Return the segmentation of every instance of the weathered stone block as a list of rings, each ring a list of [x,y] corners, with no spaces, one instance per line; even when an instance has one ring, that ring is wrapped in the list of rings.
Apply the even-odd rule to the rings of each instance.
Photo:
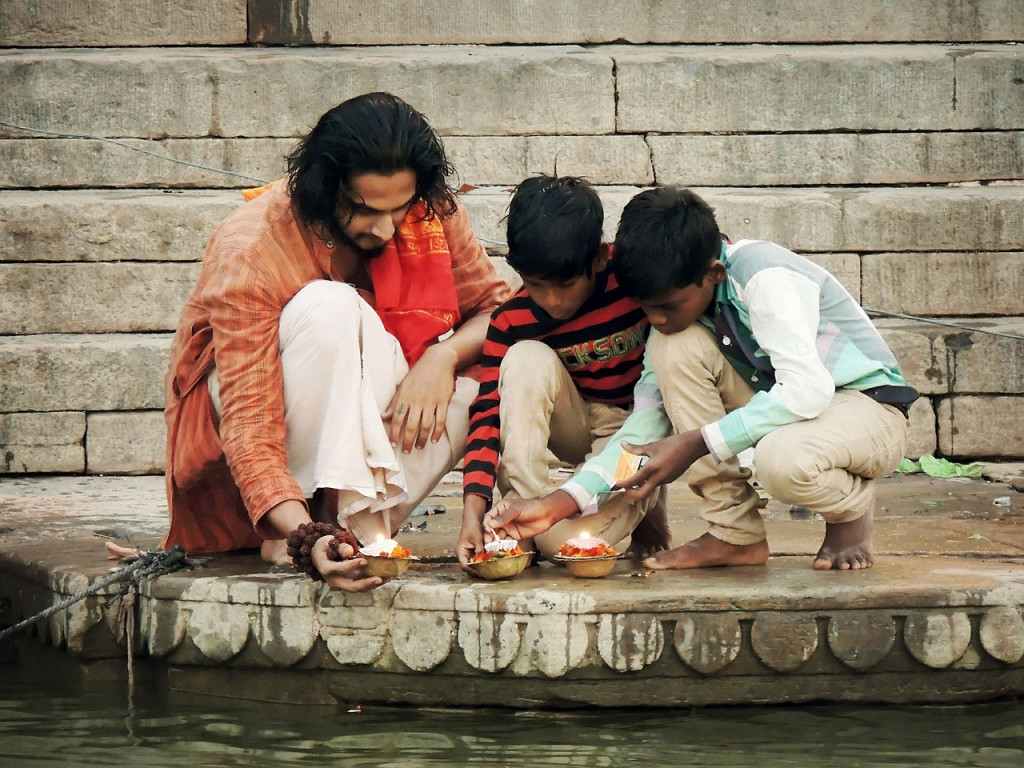
[[[937,432],[935,412],[932,402],[928,397],[921,396],[912,406],[910,411],[908,445],[905,455],[910,458],[916,459],[923,455],[934,455],[937,447]]]
[[[654,179],[649,148],[641,136],[526,136],[466,137],[444,137],[445,146],[461,182],[476,185],[517,184],[526,177],[540,173],[584,176],[593,184],[635,185],[652,184]]]
[[[59,266],[32,264],[0,264],[0,334],[80,333],[137,332],[174,330],[181,310],[194,284],[199,267],[198,263],[66,263]]]
[[[837,279],[856,301],[860,302],[861,284],[861,259],[857,254],[847,253],[836,253],[832,254],[822,253],[815,254],[809,253],[805,257],[827,270]]]
[[[0,338],[0,402],[11,411],[105,411],[159,409],[164,405],[163,378],[167,366],[171,335],[151,334],[129,335],[47,335]]]
[[[837,42],[1004,40],[1024,37],[1024,12],[1011,0],[978,0],[967,6],[955,1],[909,0],[900,3],[872,0],[854,4],[837,0],[784,0],[768,5],[737,0],[723,0],[713,6],[694,0],[656,0],[624,4],[619,0],[563,0],[557,3],[535,0],[498,3],[482,0],[383,0],[375,5],[375,13],[354,13],[351,6],[328,0],[313,0],[299,5],[283,0],[249,0],[251,43],[304,45],[308,44],[365,45],[406,44],[594,43],[624,40],[634,43]]]
[[[0,46],[43,47],[50,46],[235,45],[246,42],[246,0],[152,0],[142,3],[117,0],[35,0],[31,3],[7,2],[0,4]]]
[[[770,240],[800,253],[856,250],[855,239],[844,240],[840,235],[843,215],[843,202],[841,197],[823,190],[795,189],[762,190],[744,189],[708,189],[696,188],[697,192],[713,207],[720,229],[734,241],[746,238]]]
[[[861,190],[849,196],[843,205],[842,236],[847,248],[866,251],[1010,251],[1024,249],[1024,186],[990,186],[986,187],[880,189]]]
[[[700,135],[653,135],[647,137],[659,183],[667,184],[731,186],[821,185],[856,185],[959,182],[1021,178],[1024,173],[1024,131],[995,132],[768,134],[718,136]]]
[[[147,137],[263,136],[292,137],[306,133],[323,112],[346,98],[370,91],[388,90],[403,98],[429,118],[434,129],[445,135],[562,134],[608,134],[615,130],[615,101],[612,59],[574,46],[494,48],[448,46],[425,48],[395,46],[382,48],[173,49],[17,50],[0,55],[0,80],[6,83],[5,120],[20,125],[102,136]],[[0,135],[13,135],[6,127]]]
[[[1024,397],[962,395],[940,400],[937,409],[939,448],[944,455],[952,457],[1018,457],[1024,455],[1024,434],[1020,427],[1024,420]]]
[[[87,465],[89,474],[161,474],[165,467],[166,429],[162,411],[134,411],[123,413],[91,413],[87,419]]]
[[[956,66],[955,119],[949,124],[951,128],[987,127],[1013,129],[1021,127],[1021,116],[1024,112],[1024,88],[1020,87],[1024,79],[1024,56],[1017,48],[1000,46],[994,48],[982,47],[978,49],[955,49]]]
[[[889,311],[930,316],[965,315],[982,312],[987,315],[1024,315],[1024,294],[1021,290],[1021,277],[1024,273],[1024,253],[986,253],[866,254],[862,261],[863,303],[873,308]]]
[[[1015,394],[1024,393],[1024,359],[1020,354],[1020,340],[1016,337],[1024,334],[1024,318],[950,318],[946,320],[966,328],[962,329],[905,320],[877,320],[876,325],[900,362],[901,368],[909,383],[924,394],[959,393],[992,393]],[[1007,334],[1007,337],[967,330],[975,328]]]
[[[114,142],[83,139],[24,139],[0,139],[0,155],[6,159],[0,167],[0,188],[96,187],[165,188],[190,187],[224,188],[253,187],[285,175],[287,154],[295,147],[296,139],[222,139],[218,138],[146,140],[142,139],[119,139]]]
[[[0,261],[198,261],[202,257],[206,243],[219,222],[243,202],[237,191],[172,193],[91,190],[50,192],[30,191],[0,192]]]
[[[86,429],[86,418],[83,412],[55,412],[51,413],[10,413],[0,414],[0,474],[82,472],[85,467],[85,453],[84,440]]]
[[[1014,105],[1019,97],[1008,93],[1021,55],[1011,46],[988,45],[959,47],[888,45],[858,46],[840,45],[825,47],[800,46],[778,47],[650,47],[641,49],[613,46],[591,49],[615,58],[618,90],[618,130],[626,132],[656,131],[670,133],[815,131],[828,130],[927,130],[1019,128],[1019,108],[1011,120],[1009,110],[991,109],[985,100],[1006,94]],[[957,62],[970,54],[985,54],[975,68],[992,79],[990,83],[971,81],[983,94],[967,105],[952,98],[959,80]]]

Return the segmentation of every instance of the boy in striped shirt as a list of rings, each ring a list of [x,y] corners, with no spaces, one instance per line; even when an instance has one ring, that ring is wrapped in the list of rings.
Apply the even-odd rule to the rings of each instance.
[[[917,394],[903,379],[897,361],[860,306],[829,272],[779,245],[763,241],[724,242],[710,206],[689,189],[655,188],[636,195],[623,211],[615,243],[615,273],[624,291],[639,302],[652,326],[633,413],[609,444],[651,457],[639,471],[619,483],[630,497],[641,498],[683,474],[690,487],[702,497],[709,532],[679,547],[647,558],[644,565],[655,570],[763,564],[770,553],[749,472],[736,461],[739,452],[754,446],[758,481],[775,499],[819,512],[826,522],[825,538],[813,562],[814,569],[860,570],[873,565],[872,518],[875,505],[874,480],[895,468],[907,449],[908,411]],[[585,508],[589,497],[609,488],[605,476],[618,457],[605,453],[589,461],[571,481],[540,501],[497,505],[484,521],[503,535],[532,535]]]
[[[640,376],[648,323],[641,308],[624,294],[608,268],[611,248],[602,241],[603,209],[595,190],[584,180],[573,177],[536,176],[523,181],[512,196],[507,221],[508,262],[523,278],[523,287],[492,314],[484,345],[479,393],[470,409],[470,427],[464,464],[464,512],[457,553],[463,567],[484,545],[483,517],[491,505],[496,485],[504,498],[538,498],[549,490],[549,454],[576,466],[605,444],[627,418],[633,403],[633,389]],[[649,556],[670,544],[661,491],[640,502],[619,493],[594,499],[592,513],[584,520],[565,520],[535,538],[534,548],[550,557],[565,540],[584,530],[613,544],[632,533],[630,551],[639,557]]]

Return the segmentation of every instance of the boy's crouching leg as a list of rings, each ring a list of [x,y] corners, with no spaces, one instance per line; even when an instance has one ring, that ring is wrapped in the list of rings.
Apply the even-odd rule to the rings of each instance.
[[[826,533],[822,544],[813,562],[813,569],[818,570],[857,570],[870,568],[874,562],[872,538],[873,524],[873,513],[869,511],[855,520],[841,523],[826,523]]]
[[[671,532],[668,520],[667,497],[667,487],[661,486],[650,499],[643,502],[645,512],[633,531],[626,554],[635,560],[641,561],[671,547]]]

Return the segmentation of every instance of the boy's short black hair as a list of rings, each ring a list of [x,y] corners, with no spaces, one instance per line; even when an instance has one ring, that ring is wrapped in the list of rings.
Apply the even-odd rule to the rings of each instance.
[[[590,274],[601,247],[604,216],[602,204],[595,190],[586,180],[576,177],[539,175],[524,180],[516,188],[510,204],[506,224],[509,265],[521,275],[543,279],[562,280]]]
[[[651,298],[672,289],[701,283],[713,260],[721,257],[722,237],[712,209],[705,201],[689,189],[668,186],[645,190],[631,199],[624,208],[615,239],[612,270],[626,294],[637,299]]]

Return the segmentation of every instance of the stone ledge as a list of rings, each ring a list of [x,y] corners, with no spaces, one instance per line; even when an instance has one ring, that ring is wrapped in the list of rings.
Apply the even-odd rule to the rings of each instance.
[[[267,44],[381,45],[386,44],[526,44],[571,42],[589,44],[624,40],[631,43],[751,43],[1012,40],[1024,38],[1024,16],[1011,0],[976,0],[968,10],[954,1],[909,0],[896,4],[882,0],[868,0],[855,4],[833,0],[787,0],[768,5],[737,0],[724,0],[712,6],[693,0],[661,0],[629,4],[627,11],[619,0],[562,0],[556,4],[543,0],[523,0],[513,3],[496,3],[484,0],[384,0],[375,4],[375,13],[351,13],[350,8],[330,0],[309,0],[301,18],[281,16],[281,0],[248,0],[252,20],[249,42]]]
[[[34,0],[30,3],[8,2],[0,3],[0,46],[37,47],[53,46],[236,45],[247,41],[246,0],[149,0],[141,3],[122,0]]]
[[[404,98],[429,119],[433,128],[443,135],[566,134],[609,134],[615,130],[615,101],[612,59],[576,45],[535,47],[482,47],[478,46],[315,48],[199,48],[13,49],[0,54],[0,78],[6,85],[4,121],[31,128],[101,136],[153,138],[224,137],[296,137],[307,132],[322,113],[345,99],[361,93],[385,90]],[[18,135],[11,129],[3,127],[0,136]]]
[[[759,238],[772,240],[802,253],[868,253],[1011,252],[1024,249],[1024,187],[996,186],[897,188],[694,188],[714,207],[721,227],[732,239]],[[221,220],[242,203],[236,190],[115,190],[18,191],[0,191],[0,260],[17,262],[102,261],[199,261],[209,237]],[[480,187],[462,195],[477,234],[498,254],[504,251],[505,232],[502,222],[510,197],[509,187]],[[612,241],[623,206],[643,188],[635,186],[599,186],[598,190],[605,208],[605,237]]]
[[[662,573],[634,579],[626,562],[601,581],[575,580],[554,565],[532,569],[514,582],[472,583],[453,566],[417,566],[405,576],[367,595],[344,595],[292,575],[247,575],[217,566],[198,577],[175,573],[142,586],[136,653],[189,673],[217,666],[220,673],[297,668],[306,671],[301,684],[334,687],[335,675],[383,682],[359,687],[358,699],[363,702],[410,701],[410,693],[399,694],[405,679],[418,703],[517,705],[516,691],[528,689],[535,704],[680,705],[826,700],[927,701],[957,688],[970,700],[1022,692],[1024,682],[1024,562],[971,561],[969,565],[954,558],[895,558],[865,573],[829,575],[809,572],[803,559],[775,557],[764,568],[744,571],[745,588],[731,572]],[[110,594],[83,601],[39,630],[38,638],[81,658],[104,658],[124,653],[115,638],[116,608]],[[80,579],[51,580],[48,589],[19,580],[15,610],[27,614],[50,601],[47,592],[81,589]],[[903,679],[898,695],[864,686],[866,680]],[[457,681],[463,695],[437,684],[438,677]],[[737,697],[741,681],[757,689]],[[312,670],[324,670],[326,678],[308,678]],[[423,675],[435,678],[427,693]]]
[[[589,50],[616,60],[617,128],[620,132],[721,133],[843,131],[899,131],[1019,129],[1024,97],[1014,82],[1022,53],[1014,45],[928,45],[744,46],[729,45],[710,48],[685,46],[595,46]]]

